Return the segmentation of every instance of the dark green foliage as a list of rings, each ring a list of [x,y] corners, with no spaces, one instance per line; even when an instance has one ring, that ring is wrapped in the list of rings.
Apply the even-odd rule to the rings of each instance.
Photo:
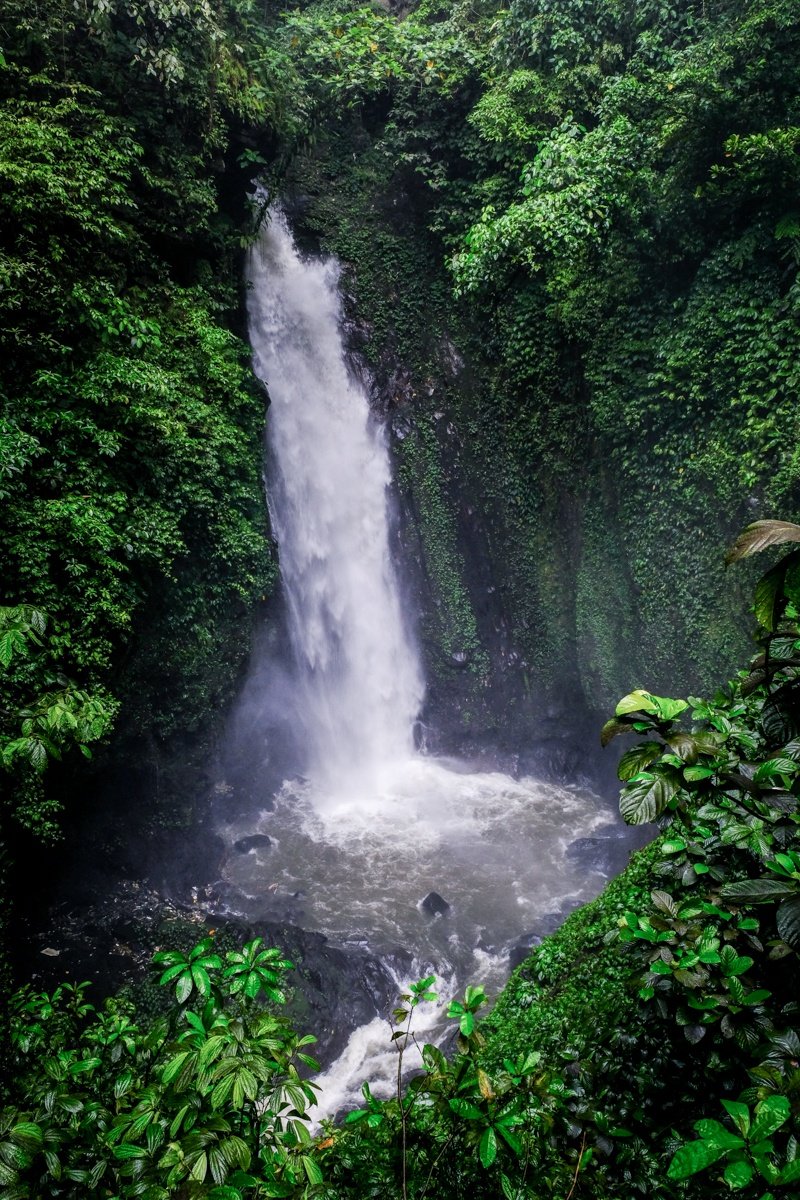
[[[51,995],[20,991],[12,1003],[12,1065],[15,1073],[7,1106],[0,1116],[0,1196],[7,1200],[37,1195],[80,1197],[115,1195],[125,1197],[209,1196],[217,1200],[236,1200],[243,1195],[280,1196],[294,1194],[300,1180],[318,1182],[320,1171],[308,1154],[307,1110],[314,1097],[313,1086],[301,1078],[297,1066],[316,1069],[316,1062],[303,1048],[315,1039],[296,1035],[285,1020],[263,1006],[262,991],[272,1004],[283,1001],[274,984],[290,964],[255,941],[226,955],[227,969],[208,938],[185,957],[178,952],[160,952],[155,959],[167,965],[161,984],[177,983],[177,1000],[164,1017],[144,1026],[136,1023],[132,1006],[123,999],[110,1000],[98,1011],[87,998],[88,984],[64,985]]]
[[[41,773],[73,740],[83,746],[108,733],[122,697],[127,727],[162,735],[197,724],[227,693],[242,655],[248,611],[272,581],[259,469],[264,399],[249,373],[246,349],[229,331],[238,306],[233,273],[239,253],[240,231],[221,211],[218,159],[228,152],[232,126],[273,117],[263,85],[239,60],[233,44],[247,20],[248,5],[211,6],[203,3],[108,5],[50,0],[38,6],[6,4],[2,20],[4,64],[0,73],[0,396],[0,484],[5,518],[0,536],[5,654],[0,655],[3,764],[16,777],[12,803],[17,820],[43,836],[55,835],[56,794],[47,795]]]

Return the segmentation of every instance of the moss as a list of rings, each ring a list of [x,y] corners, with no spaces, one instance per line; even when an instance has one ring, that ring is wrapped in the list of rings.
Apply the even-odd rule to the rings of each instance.
[[[548,936],[513,974],[481,1030],[487,1038],[486,1058],[494,1067],[524,1051],[539,1050],[548,1061],[557,1062],[565,1049],[583,1040],[601,1041],[604,1031],[613,1029],[619,1022],[620,1014],[630,1002],[630,968],[626,949],[615,940],[605,941],[625,910],[632,909],[649,894],[652,885],[652,868],[660,853],[657,841],[634,855],[628,868],[593,901],[576,910],[554,934]]]
[[[423,636],[438,647],[442,654],[449,657],[465,654],[469,670],[480,678],[484,678],[488,670],[488,656],[482,648],[475,615],[464,583],[465,571],[463,559],[458,548],[458,532],[448,499],[435,432],[426,420],[418,420],[413,434],[400,444],[399,483],[413,498],[420,545],[426,574],[435,600],[423,616]]]

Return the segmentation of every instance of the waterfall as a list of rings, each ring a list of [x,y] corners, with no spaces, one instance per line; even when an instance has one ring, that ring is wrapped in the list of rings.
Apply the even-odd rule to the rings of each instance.
[[[282,213],[276,209],[249,256],[249,328],[256,374],[268,385],[268,502],[278,544],[294,666],[288,688],[272,644],[252,662],[250,677],[232,725],[218,829],[228,848],[222,875],[228,903],[249,920],[290,920],[345,947],[353,943],[377,957],[398,981],[435,973],[443,1000],[470,981],[494,988],[507,976],[509,954],[521,933],[529,933],[598,891],[606,870],[604,853],[622,844],[602,802],[589,789],[471,769],[467,764],[413,753],[412,728],[424,694],[419,656],[405,621],[393,562],[389,497],[390,465],[385,431],[370,411],[367,394],[346,366],[336,261],[300,255]],[[356,1103],[365,1073],[383,1095],[395,1087],[397,1063],[381,1012],[354,1032],[345,1054],[323,1075],[323,1108]],[[292,752],[281,783],[271,756],[273,733],[299,721],[309,760],[304,775],[298,776]],[[425,1037],[446,1037],[442,1006],[420,1017]],[[432,919],[422,900],[433,890],[446,900],[446,913]]]
[[[335,783],[337,789],[372,786],[393,764],[409,759],[413,751],[412,727],[424,694],[419,657],[405,623],[391,554],[389,501],[390,465],[384,429],[372,416],[365,390],[347,368],[342,339],[338,265],[333,259],[305,259],[297,249],[282,211],[273,210],[249,256],[248,318],[255,372],[268,386],[271,403],[268,419],[268,502],[279,551],[297,679],[299,708],[313,773]]]

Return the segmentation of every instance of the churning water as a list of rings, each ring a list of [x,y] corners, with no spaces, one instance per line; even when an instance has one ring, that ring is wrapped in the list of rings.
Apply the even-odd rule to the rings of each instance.
[[[411,734],[424,692],[419,656],[405,616],[391,553],[389,500],[390,464],[384,429],[370,411],[367,395],[347,367],[342,338],[337,263],[299,254],[281,211],[273,212],[250,256],[249,326],[256,373],[269,387],[267,496],[279,550],[293,656],[290,705],[307,751],[306,776],[285,781],[263,812],[226,822],[221,831],[231,849],[224,873],[251,918],[273,916],[283,901],[297,924],[345,943],[359,942],[389,962],[399,946],[413,954],[412,972],[436,971],[445,994],[474,981],[496,988],[507,974],[508,946],[548,914],[571,906],[598,891],[603,879],[566,853],[571,840],[608,821],[608,813],[591,791],[487,772],[474,774],[458,763],[415,754]],[[354,1034],[346,1052],[324,1077],[323,1107],[334,1109],[354,1095],[364,1078],[390,1083],[394,1070],[386,1023],[380,1017]],[[419,903],[433,889],[449,901],[450,911],[432,919]],[[256,676],[251,688],[266,693],[277,686],[268,670]],[[419,1019],[433,1028],[441,1017],[432,1009]]]

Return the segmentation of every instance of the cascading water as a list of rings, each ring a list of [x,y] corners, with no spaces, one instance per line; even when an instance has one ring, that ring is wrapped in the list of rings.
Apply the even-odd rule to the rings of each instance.
[[[346,368],[341,338],[337,264],[332,260],[300,258],[283,214],[277,210],[250,255],[249,325],[256,373],[269,384],[271,403],[268,425],[270,513],[278,543],[300,694],[299,710],[311,755],[310,770],[335,790],[369,787],[412,753],[412,729],[424,692],[417,654],[405,627],[389,545],[388,487],[391,480],[384,429],[372,419],[366,394]]]
[[[606,843],[620,845],[604,804],[589,790],[489,772],[473,773],[462,764],[428,758],[413,751],[412,727],[424,693],[419,658],[405,621],[391,555],[388,492],[390,469],[384,431],[370,413],[367,395],[348,370],[341,333],[336,262],[300,256],[281,211],[274,211],[250,257],[249,325],[256,373],[268,384],[269,505],[278,542],[294,662],[288,693],[272,660],[255,666],[240,707],[232,775],[242,775],[241,758],[250,762],[251,796],[265,785],[264,808],[242,814],[229,806],[219,825],[230,851],[223,872],[236,911],[252,920],[287,920],[346,944],[356,942],[389,963],[400,946],[415,958],[409,973],[435,971],[448,991],[472,981],[496,988],[507,975],[509,945],[519,936],[600,890],[605,869],[574,854],[575,838],[605,824]],[[395,1068],[384,1020],[377,1019],[354,1032],[346,1052],[324,1077],[323,1107],[336,1108],[355,1095],[365,1077],[379,1090],[392,1088]],[[275,737],[259,730],[259,713],[290,709],[307,751],[306,776],[260,785]],[[432,919],[419,903],[433,889],[449,901],[447,914]],[[440,1014],[419,1012],[419,1020],[441,1028]]]

